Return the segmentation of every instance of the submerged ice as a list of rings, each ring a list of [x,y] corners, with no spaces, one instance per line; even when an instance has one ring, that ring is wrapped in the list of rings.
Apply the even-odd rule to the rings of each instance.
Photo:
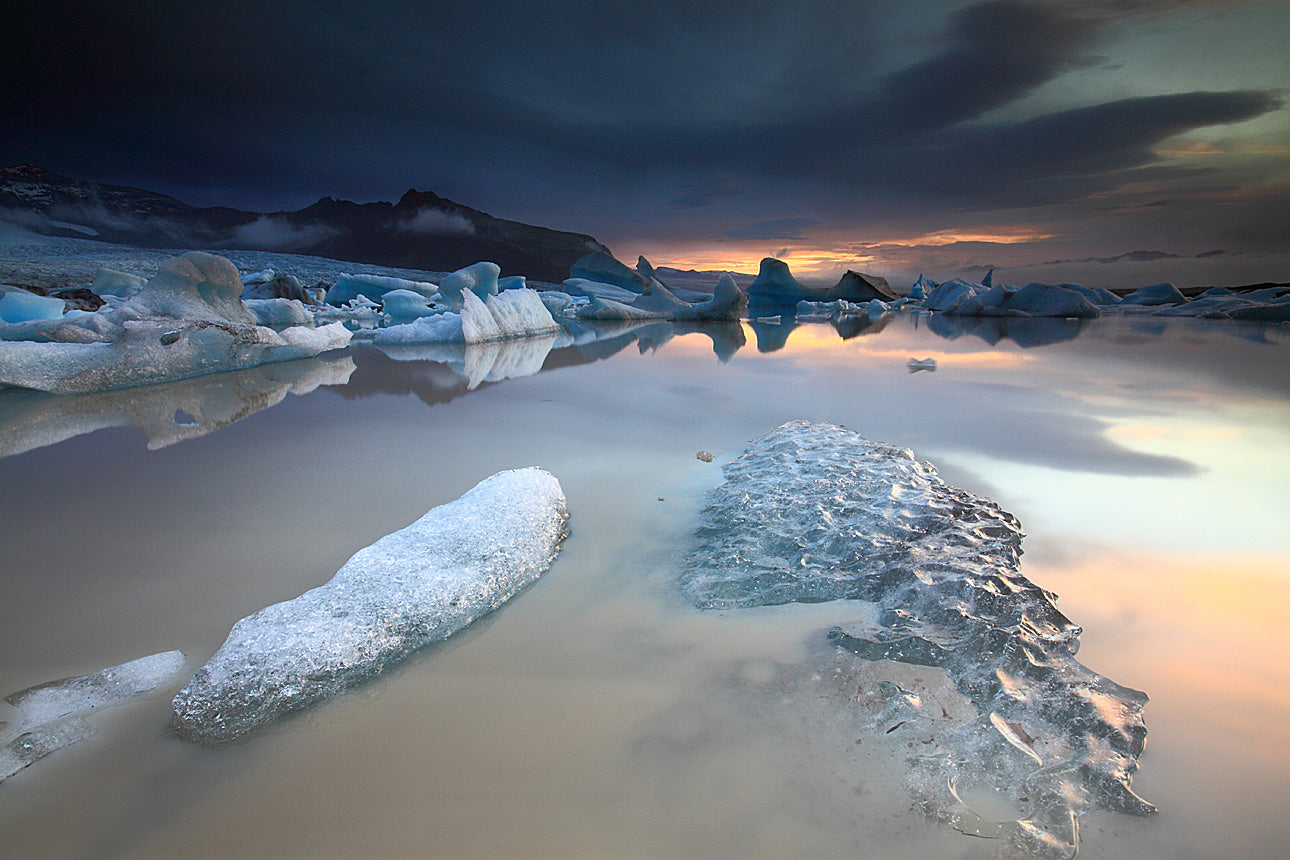
[[[225,643],[173,699],[172,727],[183,738],[205,744],[225,744],[283,715],[321,700],[354,683],[370,678],[424,645],[442,640],[498,607],[543,574],[553,561],[565,536],[567,513],[559,481],[540,468],[503,471],[485,480],[456,500],[435,508],[415,522],[358,551],[330,581],[290,601],[274,604],[236,623]]]
[[[91,737],[94,731],[83,718],[92,711],[117,704],[152,691],[178,678],[186,658],[180,651],[170,651],[144,657],[90,674],[51,681],[6,696],[4,700],[17,709],[17,722],[9,727],[0,722],[0,783],[46,755]]]
[[[930,735],[909,762],[910,789],[927,813],[961,823],[975,813],[962,801],[963,788],[983,786],[1020,810],[1014,821],[998,830],[1022,850],[1070,856],[1077,850],[1079,814],[1092,807],[1142,814],[1155,811],[1129,787],[1147,736],[1141,713],[1148,697],[1093,672],[1074,659],[1080,630],[1056,608],[1055,597],[1019,573],[1022,533],[1019,521],[990,501],[949,485],[908,450],[870,442],[844,428],[798,421],[786,424],[759,440],[725,468],[726,483],[710,492],[681,581],[682,591],[701,609],[836,601],[864,601],[849,611],[839,604],[839,625],[828,632],[830,642],[869,661],[888,660],[938,667],[977,715],[944,731],[943,711],[925,712],[917,699],[887,690],[889,706],[903,711],[891,724],[923,725]]]

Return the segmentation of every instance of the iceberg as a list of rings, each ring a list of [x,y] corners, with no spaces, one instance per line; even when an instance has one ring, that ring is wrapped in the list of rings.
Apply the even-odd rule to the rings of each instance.
[[[748,288],[748,303],[753,306],[791,308],[801,301],[824,302],[843,300],[854,303],[866,303],[875,299],[885,302],[896,300],[897,296],[884,278],[848,270],[833,287],[809,287],[796,280],[785,262],[776,258],[766,257],[761,262],[758,276]]]
[[[1123,298],[1121,304],[1126,305],[1155,306],[1183,304],[1187,298],[1171,283],[1165,282],[1141,287]]]
[[[586,255],[575,262],[570,271],[570,280],[583,280],[597,284],[608,285],[636,295],[642,294],[651,286],[652,268],[649,277],[631,269],[606,252],[595,252]]]
[[[71,343],[20,341],[0,341],[0,383],[59,394],[97,392],[172,381],[214,373],[248,368],[267,363],[310,357],[349,345],[351,333],[339,322],[317,328],[293,327],[277,332],[263,326],[230,324],[201,320],[140,320],[124,322],[124,334],[117,342]]]
[[[62,394],[101,391],[158,383],[307,357],[348,345],[351,335],[341,323],[314,328],[313,318],[299,304],[280,299],[256,306],[265,321],[299,321],[279,332],[259,324],[260,317],[240,300],[243,285],[234,265],[224,258],[201,252],[192,252],[161,262],[158,273],[135,295],[93,313],[78,313],[60,320],[0,325],[0,383]]]
[[[998,830],[1020,850],[1073,856],[1078,846],[1079,816],[1090,807],[1144,815],[1156,811],[1129,786],[1147,737],[1141,713],[1148,697],[1089,670],[1075,659],[1080,629],[1057,609],[1054,596],[1019,573],[1022,533],[1018,520],[987,499],[949,485],[908,450],[871,442],[839,426],[798,421],[785,424],[758,440],[724,468],[726,482],[709,493],[680,582],[682,592],[701,610],[838,601],[840,623],[825,634],[836,647],[865,661],[889,660],[937,668],[976,715],[947,727],[949,714],[885,687],[889,709],[873,726],[882,737],[903,726],[923,741],[909,761],[908,787],[926,813],[961,824],[974,814],[962,798],[970,786],[1006,799],[1018,815]]]
[[[373,302],[380,303],[384,294],[393,290],[408,290],[431,298],[440,288],[432,283],[413,281],[395,277],[364,274],[355,275],[342,274],[327,291],[324,298],[325,304],[337,307],[342,307],[361,297]]]
[[[6,696],[4,700],[17,709],[19,718],[14,726],[0,725],[0,783],[46,755],[93,736],[93,729],[82,719],[90,712],[117,704],[152,691],[177,679],[185,661],[184,655],[178,651],[169,651],[141,658],[94,673],[44,683]]]
[[[1059,286],[1052,286],[1034,283],[1020,289],[1003,284],[986,285],[969,282],[962,279],[954,279],[938,285],[925,296],[922,303],[924,308],[948,315],[986,317],[1068,317],[1089,318],[1099,316],[1101,312],[1081,291]]]
[[[438,313],[437,309],[431,307],[428,299],[423,294],[409,290],[399,289],[386,292],[383,297],[382,310],[393,320],[409,321]]]
[[[9,323],[17,323],[62,318],[66,309],[66,303],[63,299],[38,295],[19,289],[0,287],[0,322]]]
[[[90,287],[93,292],[100,296],[106,296],[129,297],[138,292],[146,283],[145,279],[136,275],[105,268],[99,268]]]
[[[391,325],[376,332],[373,339],[377,345],[387,346],[435,343],[480,343],[515,338],[540,336],[559,332],[560,328],[537,292],[527,287],[488,295],[482,300],[469,289],[464,289],[460,295],[460,310],[422,317],[410,323]]]
[[[258,325],[270,327],[285,327],[296,326],[315,327],[314,317],[299,300],[283,298],[267,298],[265,299],[245,299],[243,303],[255,318]]]
[[[473,293],[478,299],[483,300],[492,295],[498,294],[499,288],[498,280],[501,269],[497,264],[490,262],[480,262],[454,272],[444,278],[439,287],[441,297],[453,311],[460,311],[463,306],[465,292]]]
[[[174,697],[171,727],[186,740],[212,745],[228,743],[290,712],[302,709],[374,676],[429,643],[444,639],[500,606],[548,570],[566,533],[567,510],[560,484],[549,472],[533,467],[494,474],[454,501],[432,509],[417,521],[356,552],[330,581],[292,600],[272,605],[236,623],[224,644]]]

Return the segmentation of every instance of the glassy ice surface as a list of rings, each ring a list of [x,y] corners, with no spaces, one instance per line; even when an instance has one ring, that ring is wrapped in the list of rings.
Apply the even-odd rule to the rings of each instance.
[[[1080,630],[1058,611],[1053,597],[1019,573],[1022,533],[1019,521],[990,501],[946,484],[931,466],[904,449],[872,442],[840,426],[796,421],[785,424],[755,442],[724,468],[726,482],[708,493],[681,588],[696,605],[706,609],[836,601],[865,601],[868,610],[857,624],[856,609],[839,604],[836,614],[849,625],[830,628],[828,639],[868,660],[886,660],[940,668],[974,710],[970,719],[953,718],[944,707],[884,682],[886,734],[904,725],[927,735],[909,762],[909,783],[922,807],[982,836],[981,815],[958,790],[969,785],[1008,801],[1012,826],[990,827],[991,835],[1008,835],[1018,850],[1072,856],[1079,846],[1079,817],[1089,806],[1145,815],[1156,811],[1129,788],[1147,737],[1141,711],[1148,697],[1088,670],[1074,659]]]
[[[94,733],[92,727],[81,718],[92,711],[117,704],[152,691],[177,679],[186,659],[179,650],[150,655],[90,674],[47,682],[6,696],[5,701],[15,709],[17,717],[13,725],[0,724],[0,782],[51,753],[91,737]]]
[[[1011,837],[991,825],[1027,814],[1012,797],[961,777],[954,790],[977,818],[961,815],[955,826],[999,837],[986,841],[924,814],[910,790],[910,757],[954,749],[949,730],[980,715],[947,668],[864,658],[826,639],[834,625],[857,638],[882,619],[859,610],[840,620],[837,601],[698,610],[677,585],[705,495],[750,441],[795,418],[841,425],[931,462],[944,482],[1013,513],[1026,529],[1021,571],[1081,627],[1079,663],[1152,698],[1142,711],[1150,734],[1132,788],[1161,811],[1147,818],[1089,807],[1080,820],[1081,858],[1283,857],[1288,836],[1283,797],[1290,795],[1290,556],[1285,547],[1290,480],[1290,356],[1283,326],[1119,316],[1080,322],[897,317],[794,326],[788,321],[725,326],[635,325],[579,330],[571,347],[542,344],[494,374],[476,350],[433,359],[361,346],[340,354],[354,364],[284,397],[266,380],[148,403],[106,419],[90,405],[21,409],[23,440],[0,459],[4,597],[0,606],[0,691],[16,690],[174,647],[200,665],[216,652],[237,620],[316,586],[355,552],[501,470],[538,464],[559,477],[570,509],[569,537],[539,585],[443,643],[427,647],[375,679],[217,751],[167,735],[168,695],[90,714],[96,737],[49,756],[0,785],[0,853],[17,857],[809,857],[908,858],[989,856]],[[972,723],[1000,754],[1033,761],[1007,734],[1051,761],[1028,722],[1000,712],[1001,723]],[[909,373],[909,359],[935,359],[937,372]],[[172,443],[153,451],[139,426]]]

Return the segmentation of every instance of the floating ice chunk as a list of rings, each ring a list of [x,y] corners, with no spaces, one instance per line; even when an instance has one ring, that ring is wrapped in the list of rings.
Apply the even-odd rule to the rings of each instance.
[[[343,274],[328,290],[324,299],[326,304],[338,307],[345,306],[360,296],[377,303],[381,302],[383,295],[393,290],[409,290],[428,297],[433,296],[439,288],[431,283],[413,281],[394,277],[363,274],[355,275]]]
[[[656,283],[648,293],[639,297],[632,303],[632,307],[654,312],[666,319],[682,321],[727,321],[738,320],[747,303],[747,296],[738,288],[730,274],[722,274],[710,298],[702,302],[690,303],[677,297],[663,285]]]
[[[349,345],[351,334],[340,322],[316,328],[293,326],[279,333],[265,327],[198,320],[141,320],[124,322],[122,339],[108,343],[70,343],[0,342],[0,383],[56,393],[80,393],[111,390],[164,382],[316,355]]]
[[[125,306],[140,317],[166,317],[188,320],[219,320],[252,325],[256,320],[241,302],[243,286],[236,267],[227,259],[203,252],[194,251],[162,261],[158,272]]]
[[[381,346],[389,346],[446,343],[465,343],[462,322],[462,317],[459,313],[445,312],[435,315],[422,317],[410,323],[396,324],[377,330],[373,338],[374,343]]]
[[[52,752],[91,737],[93,729],[80,718],[97,709],[114,705],[154,690],[177,679],[186,659],[181,652],[171,651],[148,656],[90,674],[49,682],[6,696],[4,700],[18,709],[19,719],[16,725],[0,727],[0,782]]]
[[[907,781],[922,809],[953,821],[967,788],[979,788],[1024,811],[1006,831],[1017,848],[1075,856],[1080,814],[1091,807],[1143,815],[1155,810],[1129,787],[1147,736],[1141,712],[1148,698],[1086,668],[1074,659],[1080,630],[1056,608],[1054,597],[1019,573],[1021,524],[991,501],[945,484],[931,465],[918,461],[910,451],[873,443],[841,427],[797,421],[778,427],[724,467],[726,483],[710,492],[681,579],[681,589],[700,609],[763,606],[797,602],[864,601],[872,608],[839,602],[839,612],[862,616],[862,622],[836,626],[826,634],[835,645],[868,661],[888,660],[938,667],[977,715],[948,729],[943,711],[922,713],[923,704],[893,688],[888,702],[929,735],[928,747],[911,760]]]
[[[144,278],[131,274],[101,267],[96,274],[95,279],[90,287],[92,291],[100,296],[109,296],[126,297],[134,295],[147,283]]]
[[[497,282],[498,291],[501,292],[509,290],[527,288],[527,281],[526,276],[510,276],[503,278],[499,278]]]
[[[1031,284],[1007,296],[1006,309],[1009,315],[1024,315],[1038,317],[1071,317],[1090,318],[1100,316],[1100,311],[1082,292],[1060,286],[1047,286],[1036,284]]]
[[[595,252],[581,258],[571,267],[570,280],[584,280],[594,283],[612,286],[639,296],[651,286],[651,280],[638,271],[632,270],[612,256],[603,252]],[[625,303],[630,303],[631,298],[627,298]],[[625,301],[617,297],[615,300]]]
[[[241,276],[242,283],[247,286],[255,284],[266,284],[273,280],[275,276],[275,271],[271,268],[268,268]]]
[[[300,301],[283,298],[272,298],[270,299],[246,299],[243,303],[253,315],[259,325],[275,327],[304,326],[314,327],[314,317]]]
[[[548,290],[538,293],[540,299],[554,318],[574,315],[573,307],[579,303],[577,298],[566,293],[552,290]]]
[[[527,288],[510,290],[485,297],[485,306],[496,321],[504,338],[528,337],[556,333],[560,328],[536,291]]]
[[[1141,287],[1122,299],[1122,305],[1156,306],[1181,304],[1186,301],[1186,297],[1171,283],[1165,282]]]
[[[854,303],[866,303],[874,299],[889,301],[897,298],[885,278],[848,270],[833,287],[810,287],[802,284],[793,277],[787,264],[780,260],[770,257],[762,259],[758,276],[748,288],[748,303],[754,306],[787,308],[796,305],[799,301],[828,302],[843,300]]]
[[[570,278],[563,282],[566,291],[571,295],[593,299],[600,299],[630,305],[642,294],[614,285],[582,278]]]
[[[906,297],[911,301],[923,301],[934,290],[939,286],[939,284],[926,278],[921,272],[918,279],[911,287]]]
[[[445,277],[438,288],[441,296],[452,311],[460,311],[463,305],[463,292],[471,292],[480,300],[498,293],[498,277],[501,270],[497,264],[489,262],[480,262],[456,271]]]
[[[1064,289],[1072,290],[1081,294],[1091,303],[1098,306],[1111,306],[1119,304],[1122,300],[1118,295],[1102,287],[1088,287],[1080,284],[1070,283],[1063,283],[1054,286]],[[1046,287],[1051,285],[1037,284],[1028,284],[1027,287],[1037,286]]]
[[[907,363],[907,367],[910,373],[922,371],[935,371],[937,367],[936,359],[930,358],[920,359],[910,358]]]
[[[428,299],[423,294],[408,290],[399,289],[390,291],[384,294],[382,298],[383,311],[393,320],[402,321],[409,321],[434,314],[439,312],[430,306]]]
[[[566,531],[566,503],[558,481],[542,469],[531,468],[501,472],[487,479],[455,501],[432,509],[417,521],[357,552],[329,582],[287,602],[273,605],[237,622],[224,645],[174,698],[172,727],[183,738],[206,744],[227,743],[287,713],[306,707],[377,674],[429,642],[441,641],[491,611],[541,576],[553,562]]]
[[[434,343],[482,343],[512,338],[529,337],[554,333],[561,330],[537,292],[524,287],[490,295],[483,301],[469,289],[462,291],[459,313],[446,312],[424,317],[410,323],[389,326],[377,332],[373,340],[380,345],[404,345]]]
[[[15,323],[62,318],[67,305],[62,299],[37,295],[20,289],[8,289],[0,293],[0,321],[7,323]]]

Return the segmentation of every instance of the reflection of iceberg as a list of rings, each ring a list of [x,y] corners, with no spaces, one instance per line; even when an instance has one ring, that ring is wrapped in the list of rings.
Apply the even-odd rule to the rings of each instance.
[[[5,701],[17,708],[19,719],[15,726],[0,725],[0,783],[46,755],[90,737],[94,731],[82,718],[95,710],[114,705],[151,691],[176,678],[184,663],[184,655],[176,650],[148,656],[90,674],[46,683],[6,696]]]
[[[483,481],[455,501],[432,509],[417,521],[358,551],[328,582],[292,600],[275,604],[237,622],[222,647],[174,697],[172,727],[186,739],[209,744],[227,743],[287,713],[301,709],[378,674],[422,646],[445,639],[501,605],[548,570],[566,533],[565,499],[558,481],[545,470],[529,468],[501,472]]]
[[[377,345],[380,350],[396,361],[428,361],[446,364],[456,373],[466,378],[468,390],[472,390],[484,381],[497,382],[510,378],[531,376],[539,372],[556,339],[556,334],[547,336],[480,343],[448,343],[413,345]]]
[[[316,357],[258,366],[247,370],[203,376],[172,383],[71,396],[15,389],[0,392],[0,457],[13,455],[105,428],[123,426],[134,427],[148,437],[148,449],[158,449],[186,439],[200,437],[280,402],[289,393],[304,395],[323,385],[344,385],[355,367],[350,356]]]
[[[1129,788],[1147,734],[1140,713],[1148,698],[1089,670],[1074,659],[1080,630],[1056,609],[1053,596],[1018,573],[1022,531],[1016,519],[989,501],[945,484],[932,468],[905,450],[871,443],[843,428],[793,421],[761,439],[725,468],[727,483],[710,493],[682,581],[683,592],[702,609],[850,600],[866,602],[846,613],[866,620],[830,630],[830,641],[869,660],[890,660],[939,667],[978,715],[927,740],[911,763],[909,783],[926,811],[963,823],[970,815],[961,799],[969,788],[1004,797],[1019,814],[999,831],[1023,849],[1072,855],[1078,844],[1078,815],[1090,806],[1137,814],[1155,811]],[[925,712],[919,698],[885,688],[890,709],[907,723],[928,725],[949,715]]]
[[[1005,338],[1009,338],[1023,348],[1042,346],[1074,340],[1090,322],[1085,318],[1037,317],[1033,318],[1015,317],[987,317],[934,314],[926,319],[926,327],[941,338],[953,340],[966,335],[975,335],[991,345],[995,345]]]

